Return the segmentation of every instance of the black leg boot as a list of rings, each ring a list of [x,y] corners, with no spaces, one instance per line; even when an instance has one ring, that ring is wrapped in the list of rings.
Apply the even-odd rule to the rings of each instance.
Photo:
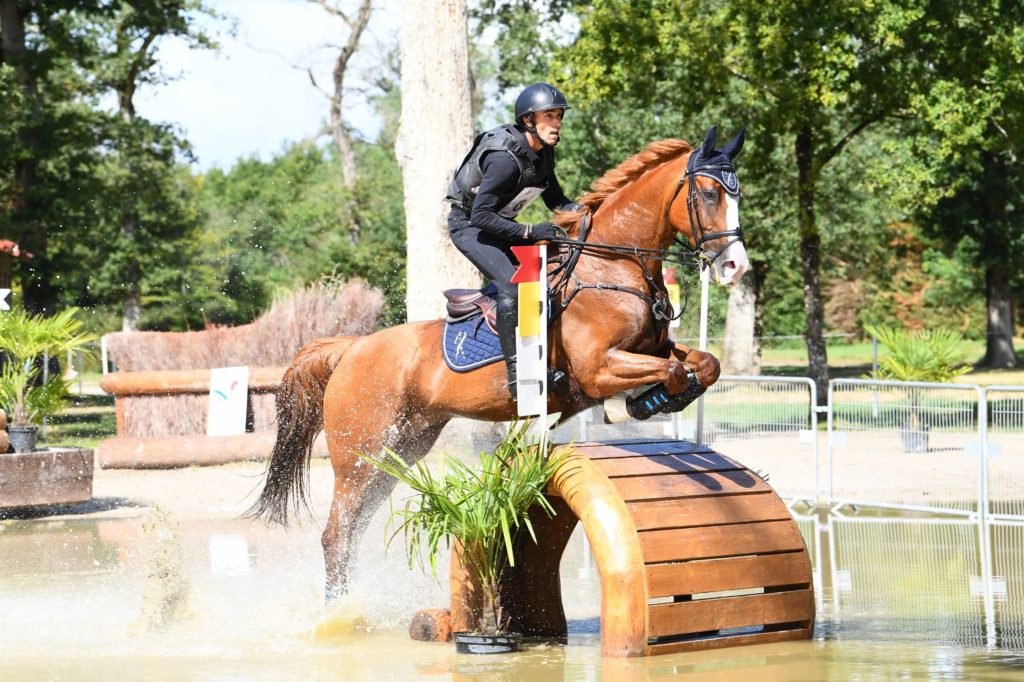
[[[513,401],[517,400],[516,341],[516,330],[518,319],[518,300],[503,292],[499,292],[495,298],[497,302],[496,317],[496,324],[500,343],[504,356],[508,374],[508,385]]]

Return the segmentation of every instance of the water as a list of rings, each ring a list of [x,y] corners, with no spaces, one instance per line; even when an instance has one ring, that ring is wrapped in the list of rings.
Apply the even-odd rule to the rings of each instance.
[[[97,472],[96,502],[37,518],[19,517],[0,521],[0,680],[335,680],[342,679],[635,680],[683,677],[687,680],[892,680],[1024,679],[1024,525],[1002,524],[983,531],[975,523],[952,517],[859,514],[804,516],[798,521],[814,561],[818,616],[813,640],[630,660],[601,660],[599,648],[599,582],[580,537],[573,538],[562,566],[564,598],[571,627],[568,645],[536,644],[519,654],[489,657],[456,656],[452,645],[412,642],[405,631],[414,610],[445,605],[445,591],[431,576],[408,571],[401,547],[383,554],[385,509],[378,513],[364,541],[352,595],[338,607],[326,608],[322,599],[322,561],[319,536],[326,498],[315,504],[315,522],[287,531],[239,519],[260,467],[241,465],[165,472]],[[313,488],[325,496],[330,487],[330,469],[320,461],[313,466]],[[986,536],[991,544],[991,561],[978,549]]]

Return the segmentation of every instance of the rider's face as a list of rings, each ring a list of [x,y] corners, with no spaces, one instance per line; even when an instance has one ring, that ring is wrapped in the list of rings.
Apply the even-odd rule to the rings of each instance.
[[[537,136],[545,143],[552,146],[556,145],[560,139],[560,129],[564,113],[564,109],[555,109],[534,113],[535,127],[537,131]]]

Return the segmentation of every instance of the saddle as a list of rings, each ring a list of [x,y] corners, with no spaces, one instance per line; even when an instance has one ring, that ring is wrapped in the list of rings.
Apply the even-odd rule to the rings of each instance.
[[[496,318],[496,301],[494,297],[497,293],[497,288],[493,283],[489,283],[481,289],[450,289],[443,292],[447,300],[446,307],[447,313],[446,322],[457,323],[481,316],[491,332],[497,335]]]

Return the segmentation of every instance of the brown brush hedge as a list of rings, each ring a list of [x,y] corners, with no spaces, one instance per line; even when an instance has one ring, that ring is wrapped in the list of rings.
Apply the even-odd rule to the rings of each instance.
[[[221,327],[192,332],[116,332],[105,336],[109,356],[119,371],[183,370],[236,366],[265,367],[285,367],[304,344],[316,339],[330,336],[367,334],[375,330],[384,302],[384,293],[359,281],[341,282],[326,278],[276,301],[269,310],[252,323],[235,327]],[[165,395],[161,396],[131,396],[123,398],[124,432],[117,435],[131,437],[154,437],[205,433],[209,397],[205,395]],[[252,393],[250,397],[250,417],[254,431],[274,427],[274,394]]]

